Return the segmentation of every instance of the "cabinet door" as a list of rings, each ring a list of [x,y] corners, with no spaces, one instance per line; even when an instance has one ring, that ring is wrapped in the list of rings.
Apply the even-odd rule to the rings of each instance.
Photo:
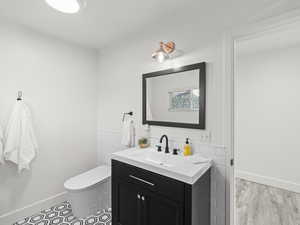
[[[142,192],[144,193],[142,197],[142,215],[143,225],[183,225],[183,207],[182,203],[179,203],[161,196],[154,193],[148,192]]]
[[[136,186],[129,183],[125,181],[119,179],[115,179],[117,180],[113,180],[112,187],[112,210],[113,216],[112,225],[141,225],[142,221],[141,204],[142,204],[141,199],[141,195],[138,190]]]

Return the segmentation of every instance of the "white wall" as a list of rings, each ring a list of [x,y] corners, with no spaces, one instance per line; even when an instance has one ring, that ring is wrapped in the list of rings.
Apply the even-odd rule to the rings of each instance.
[[[186,51],[182,56],[161,64],[159,64],[151,59],[151,54],[158,45],[160,35],[155,33],[151,35],[142,35],[130,40],[125,40],[117,46],[105,49],[100,52],[99,65],[99,108],[98,112],[99,124],[98,133],[99,139],[99,145],[98,152],[99,162],[109,163],[111,153],[125,148],[120,145],[121,133],[120,135],[122,113],[132,110],[138,131],[138,137],[141,133],[142,117],[142,74],[168,68],[181,66],[204,61],[207,62],[207,111],[206,130],[200,130],[173,128],[151,127],[152,144],[157,143],[159,137],[164,133],[168,135],[171,141],[171,147],[175,145],[183,145],[186,137],[190,137],[192,141],[194,151],[199,152],[207,157],[213,158],[215,162],[213,169],[212,190],[212,224],[225,225],[225,150],[222,146],[222,135],[221,130],[222,118],[221,101],[222,97],[221,66],[221,39],[214,39],[219,35],[212,35],[209,42],[208,40],[195,38],[194,41],[188,41],[187,37],[199,36],[200,30],[195,29],[193,33],[186,33],[174,35],[172,40],[176,42],[179,49],[182,48]]]
[[[96,84],[97,56],[95,52],[35,33],[22,27],[3,22],[0,23],[0,31],[0,125],[5,126],[8,120],[9,115],[15,102],[18,90],[22,90],[24,99],[31,109],[37,138],[40,150],[36,159],[32,164],[32,170],[18,175],[15,165],[10,163],[0,166],[0,215],[4,214],[58,194],[64,192],[63,184],[66,179],[76,174],[96,166]]]
[[[300,66],[299,62],[300,54],[300,43],[292,46],[271,50],[248,54],[242,54],[237,57],[237,92],[236,96],[237,108],[237,133],[236,166],[238,171],[238,175],[255,181],[277,186],[295,191],[300,192],[300,165],[299,161],[300,157],[300,145],[299,141],[300,127],[299,119],[300,111]],[[236,46],[238,51],[239,45]]]
[[[222,144],[222,135],[220,129],[221,114],[217,111],[221,109],[221,85],[220,81],[221,73],[221,40],[216,40],[212,42],[207,42],[206,47],[196,49],[192,52],[185,53],[185,55],[161,64],[154,61],[149,56],[157,44],[155,41],[137,40],[132,40],[115,47],[106,49],[100,51],[99,66],[99,83],[98,87],[99,105],[98,109],[99,127],[100,130],[120,130],[121,126],[122,113],[134,110],[134,117],[138,125],[138,129],[140,129],[142,118],[142,95],[142,74],[159,70],[191,64],[204,61],[207,62],[207,118],[206,131],[199,130],[181,129],[172,128],[173,134],[186,134],[199,136],[204,133],[211,132],[211,143]],[[155,130],[160,131],[159,127],[153,127]]]

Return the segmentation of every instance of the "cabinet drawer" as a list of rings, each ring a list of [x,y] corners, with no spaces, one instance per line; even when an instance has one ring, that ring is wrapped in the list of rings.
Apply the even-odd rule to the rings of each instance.
[[[112,160],[112,179],[121,179],[127,182],[129,182],[147,189],[158,194],[164,195],[170,199],[182,202],[184,201],[184,183],[152,172],[124,163],[120,162],[116,160]]]

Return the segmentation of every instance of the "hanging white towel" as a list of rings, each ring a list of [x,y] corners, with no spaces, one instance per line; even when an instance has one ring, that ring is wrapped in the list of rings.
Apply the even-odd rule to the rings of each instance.
[[[128,118],[123,122],[122,131],[122,138],[121,142],[123,146],[124,145],[128,147],[134,147],[135,145],[135,133],[134,120],[133,122],[132,118]]]
[[[4,162],[3,154],[4,148],[4,137],[2,128],[0,125],[0,163],[3,164]]]
[[[5,141],[4,154],[5,160],[8,160],[14,163],[18,166],[18,171],[20,172],[24,169],[30,169],[29,165],[36,155],[38,147],[37,143],[32,124],[31,115],[29,109],[23,101],[17,101],[15,105],[6,130],[5,135]]]

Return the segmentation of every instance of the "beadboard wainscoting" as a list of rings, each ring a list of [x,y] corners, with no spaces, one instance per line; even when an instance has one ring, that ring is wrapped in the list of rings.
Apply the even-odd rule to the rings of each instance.
[[[202,154],[205,157],[213,159],[212,175],[211,188],[212,186],[211,195],[211,225],[225,225],[225,200],[226,168],[226,150],[224,146],[217,145],[209,143],[209,131],[201,131],[197,139],[195,134],[191,137],[191,141],[193,152]],[[127,148],[121,145],[121,135],[120,131],[114,130],[98,130],[98,164],[110,164],[111,154],[114,152],[119,151]],[[170,149],[174,146],[178,146],[182,149],[183,143],[184,145],[185,136],[175,136],[169,135]],[[154,146],[158,143],[160,135],[153,134],[150,138],[151,140],[151,145]]]

